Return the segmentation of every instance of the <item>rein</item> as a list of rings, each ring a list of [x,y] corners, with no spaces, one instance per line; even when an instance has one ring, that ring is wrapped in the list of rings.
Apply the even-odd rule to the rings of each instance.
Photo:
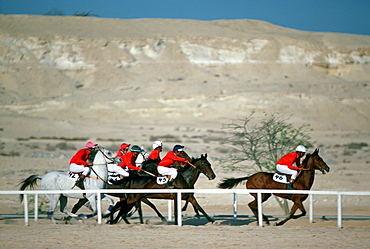
[[[92,166],[97,165],[103,165],[107,166],[107,164],[94,164],[90,167],[91,169],[96,175],[96,177],[92,176],[89,176],[89,178],[98,180],[102,180],[103,182],[107,183],[109,182],[105,179],[104,179],[98,175],[96,171],[92,168]],[[103,151],[99,148],[98,149],[103,155],[106,159],[110,160],[110,163],[113,163],[114,162],[111,158],[107,157]]]
[[[92,167],[91,166],[91,170],[96,174],[96,177],[92,176],[89,176],[89,178],[96,179],[97,180],[101,180],[106,183],[108,183],[108,181],[100,177]],[[95,164],[98,165],[103,165],[103,164]],[[104,166],[105,165],[107,164],[104,164]]]
[[[196,166],[189,162],[186,164],[188,164],[194,168],[198,170],[199,170]]]
[[[299,171],[296,177],[299,177],[302,173],[304,171],[315,171],[315,169],[308,169],[304,168],[304,166],[301,168],[299,168]],[[306,164],[305,167],[307,164],[306,162]]]
[[[103,155],[106,159],[110,160],[110,163],[114,163],[114,160],[113,160],[105,155],[105,153],[100,149],[102,148],[98,148],[98,149]],[[100,165],[100,164],[99,163],[99,165]]]

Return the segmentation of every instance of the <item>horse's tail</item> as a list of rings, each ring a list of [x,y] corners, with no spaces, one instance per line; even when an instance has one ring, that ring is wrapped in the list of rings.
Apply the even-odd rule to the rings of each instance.
[[[218,188],[226,189],[230,189],[235,187],[243,181],[247,180],[249,177],[248,175],[247,177],[235,178],[231,178],[222,180],[218,185]]]
[[[32,175],[26,179],[19,184],[20,186],[21,184],[21,186],[20,190],[24,190],[28,187],[30,187],[32,189],[37,185],[37,181],[38,179],[42,179],[42,176],[38,175]],[[23,194],[20,194],[20,199],[22,203],[23,200]]]

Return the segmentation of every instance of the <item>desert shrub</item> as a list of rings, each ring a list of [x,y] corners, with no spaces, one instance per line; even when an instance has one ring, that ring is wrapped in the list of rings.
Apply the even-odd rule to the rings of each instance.
[[[265,171],[274,172],[276,163],[281,156],[290,152],[298,145],[301,144],[308,147],[311,146],[310,137],[307,133],[310,130],[308,125],[302,125],[298,127],[294,127],[288,120],[290,118],[285,118],[278,113],[266,114],[257,123],[253,118],[254,110],[250,115],[229,124],[224,124],[223,128],[228,132],[226,137],[223,142],[224,145],[229,147],[232,151],[227,158],[222,161],[222,165],[229,170],[251,171],[250,166],[251,164],[254,171]]]
[[[360,143],[354,143],[346,144],[345,146],[349,149],[353,149],[360,150],[364,147],[368,147],[368,144],[364,142]]]
[[[180,143],[183,141],[177,136],[176,136],[168,134],[169,135],[155,136],[150,136],[149,139],[152,143],[153,142],[158,140],[162,140],[161,141],[169,143],[169,142],[174,143]]]
[[[56,144],[56,146],[55,147],[61,150],[76,150],[76,148],[73,144],[65,143],[67,142],[63,142]]]

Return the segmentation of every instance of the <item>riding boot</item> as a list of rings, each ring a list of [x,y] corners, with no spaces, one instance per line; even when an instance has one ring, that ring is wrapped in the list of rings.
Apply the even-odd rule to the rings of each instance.
[[[170,181],[168,181],[165,187],[165,188],[169,189],[173,189],[174,188],[173,183],[174,180]]]
[[[293,181],[289,182],[287,185],[287,189],[290,190],[294,190],[293,185]]]
[[[75,185],[80,188],[80,189],[85,190],[84,183],[83,184],[85,176],[81,175],[79,179],[77,180]]]

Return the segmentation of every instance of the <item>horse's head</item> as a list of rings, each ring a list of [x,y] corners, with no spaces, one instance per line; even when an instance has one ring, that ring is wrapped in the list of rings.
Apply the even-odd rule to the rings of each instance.
[[[203,153],[200,158],[196,159],[193,160],[194,164],[198,170],[202,173],[210,180],[212,180],[216,178],[216,175],[213,170],[210,163],[207,159],[207,154],[203,155]]]
[[[110,151],[102,147],[97,147],[95,151],[92,153],[96,153],[94,155],[93,164],[96,165],[106,165],[109,163],[117,163],[113,157],[114,154]]]
[[[308,169],[316,170],[320,170],[323,174],[330,171],[330,168],[319,155],[319,149],[315,149],[315,151],[311,154],[307,154],[307,155],[303,162],[304,167],[305,167]]]

